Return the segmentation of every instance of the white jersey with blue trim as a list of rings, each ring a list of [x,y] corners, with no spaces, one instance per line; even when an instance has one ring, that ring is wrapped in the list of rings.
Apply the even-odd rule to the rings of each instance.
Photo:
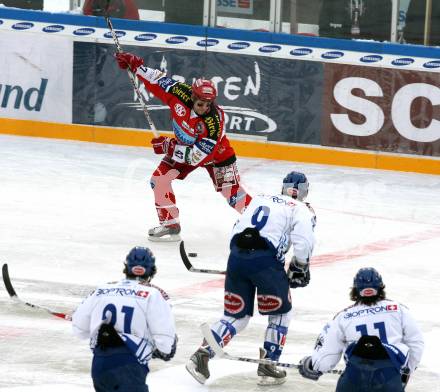
[[[78,307],[72,316],[73,332],[81,338],[90,338],[90,348],[95,348],[97,336],[101,323],[111,323],[129,349],[134,353],[141,364],[146,364],[151,357],[152,353],[156,348],[164,354],[170,353],[176,335],[174,319],[165,293],[159,289],[147,283],[142,283],[136,280],[124,279],[118,282],[108,283],[98,288],[87,297]]]
[[[411,372],[415,370],[421,359],[424,347],[424,341],[421,331],[405,306],[397,302],[385,299],[371,306],[360,304],[351,306],[338,313],[333,320],[324,327],[317,340],[312,357],[313,370],[325,372],[334,368],[349,345],[358,341],[362,335],[378,336],[394,363],[400,363],[402,367],[408,366]]]
[[[254,197],[234,226],[232,236],[242,232],[249,227],[254,227],[259,230],[260,235],[269,241],[277,251],[277,256],[280,261],[284,263],[284,255],[293,245],[293,252],[297,259],[304,261],[308,261],[311,257],[315,241],[314,234],[315,216],[305,204],[288,196],[282,195],[259,195]]]

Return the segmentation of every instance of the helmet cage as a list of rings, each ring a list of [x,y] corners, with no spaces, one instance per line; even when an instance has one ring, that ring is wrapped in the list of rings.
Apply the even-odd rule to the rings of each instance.
[[[286,176],[283,180],[281,194],[290,196],[295,199],[302,201],[307,197],[309,189],[309,183],[306,176],[302,173],[293,171]]]

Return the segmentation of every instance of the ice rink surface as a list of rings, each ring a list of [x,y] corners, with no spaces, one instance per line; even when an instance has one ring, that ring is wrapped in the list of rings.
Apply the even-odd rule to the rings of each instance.
[[[137,245],[150,247],[156,255],[158,274],[153,281],[171,294],[179,339],[177,354],[171,362],[151,361],[148,382],[151,392],[226,391],[334,391],[337,375],[324,375],[317,383],[304,379],[294,370],[289,371],[288,380],[284,385],[275,387],[257,387],[256,365],[225,360],[210,361],[211,379],[202,387],[184,369],[185,363],[201,342],[200,323],[217,321],[222,312],[223,282],[220,276],[188,272],[180,260],[177,243],[158,244],[147,241],[147,230],[157,223],[149,177],[160,160],[150,149],[2,135],[0,142],[0,264],[8,263],[11,277],[18,294],[22,299],[69,313],[96,285],[122,278],[122,263],[130,249]],[[338,311],[351,304],[347,296],[354,275],[360,267],[371,266],[379,270],[387,287],[387,296],[408,306],[424,332],[426,347],[421,364],[408,385],[407,391],[440,391],[440,362],[438,356],[440,336],[440,176],[239,158],[238,163],[243,182],[251,194],[280,192],[282,178],[293,169],[305,172],[311,185],[308,199],[317,213],[317,242],[311,269],[311,283],[305,288],[291,290],[295,314],[281,361],[296,363],[311,352],[317,335],[325,323]],[[87,342],[72,336],[70,323],[11,301],[0,282],[0,391],[89,391],[93,389],[89,374],[91,355]],[[182,234],[188,252],[198,252],[198,257],[191,259],[196,268],[224,269],[226,265],[229,235],[237,214],[214,189],[205,170],[197,170],[183,182],[176,182],[174,188],[181,214]],[[245,331],[231,342],[226,350],[232,354],[256,358],[264,337],[266,318],[256,314]]]

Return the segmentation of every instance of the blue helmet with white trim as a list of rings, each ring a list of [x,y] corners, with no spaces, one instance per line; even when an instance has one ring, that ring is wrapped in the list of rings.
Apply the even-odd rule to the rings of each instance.
[[[284,195],[290,196],[295,199],[302,201],[307,197],[309,188],[309,183],[305,174],[300,172],[292,171],[283,179],[282,191],[280,192]]]
[[[125,265],[125,269],[124,271],[128,278],[137,278],[141,279],[150,280],[156,273],[155,257],[150,249],[145,247],[134,247],[129,253],[126,258]]]

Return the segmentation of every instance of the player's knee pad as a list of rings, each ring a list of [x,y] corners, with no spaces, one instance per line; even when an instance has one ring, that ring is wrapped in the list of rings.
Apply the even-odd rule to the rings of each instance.
[[[283,314],[277,315],[273,315],[269,316],[268,322],[268,326],[266,332],[264,344],[264,348],[267,353],[267,357],[274,361],[278,360],[282,352],[285,342],[288,331],[288,327],[291,319],[293,315],[293,311],[291,310],[288,312]]]
[[[246,316],[238,319],[233,317],[227,316],[223,316],[221,320],[214,324],[211,328],[217,341],[222,347],[229,343],[229,342],[236,334],[240,332],[246,327],[250,320],[250,316]]]

